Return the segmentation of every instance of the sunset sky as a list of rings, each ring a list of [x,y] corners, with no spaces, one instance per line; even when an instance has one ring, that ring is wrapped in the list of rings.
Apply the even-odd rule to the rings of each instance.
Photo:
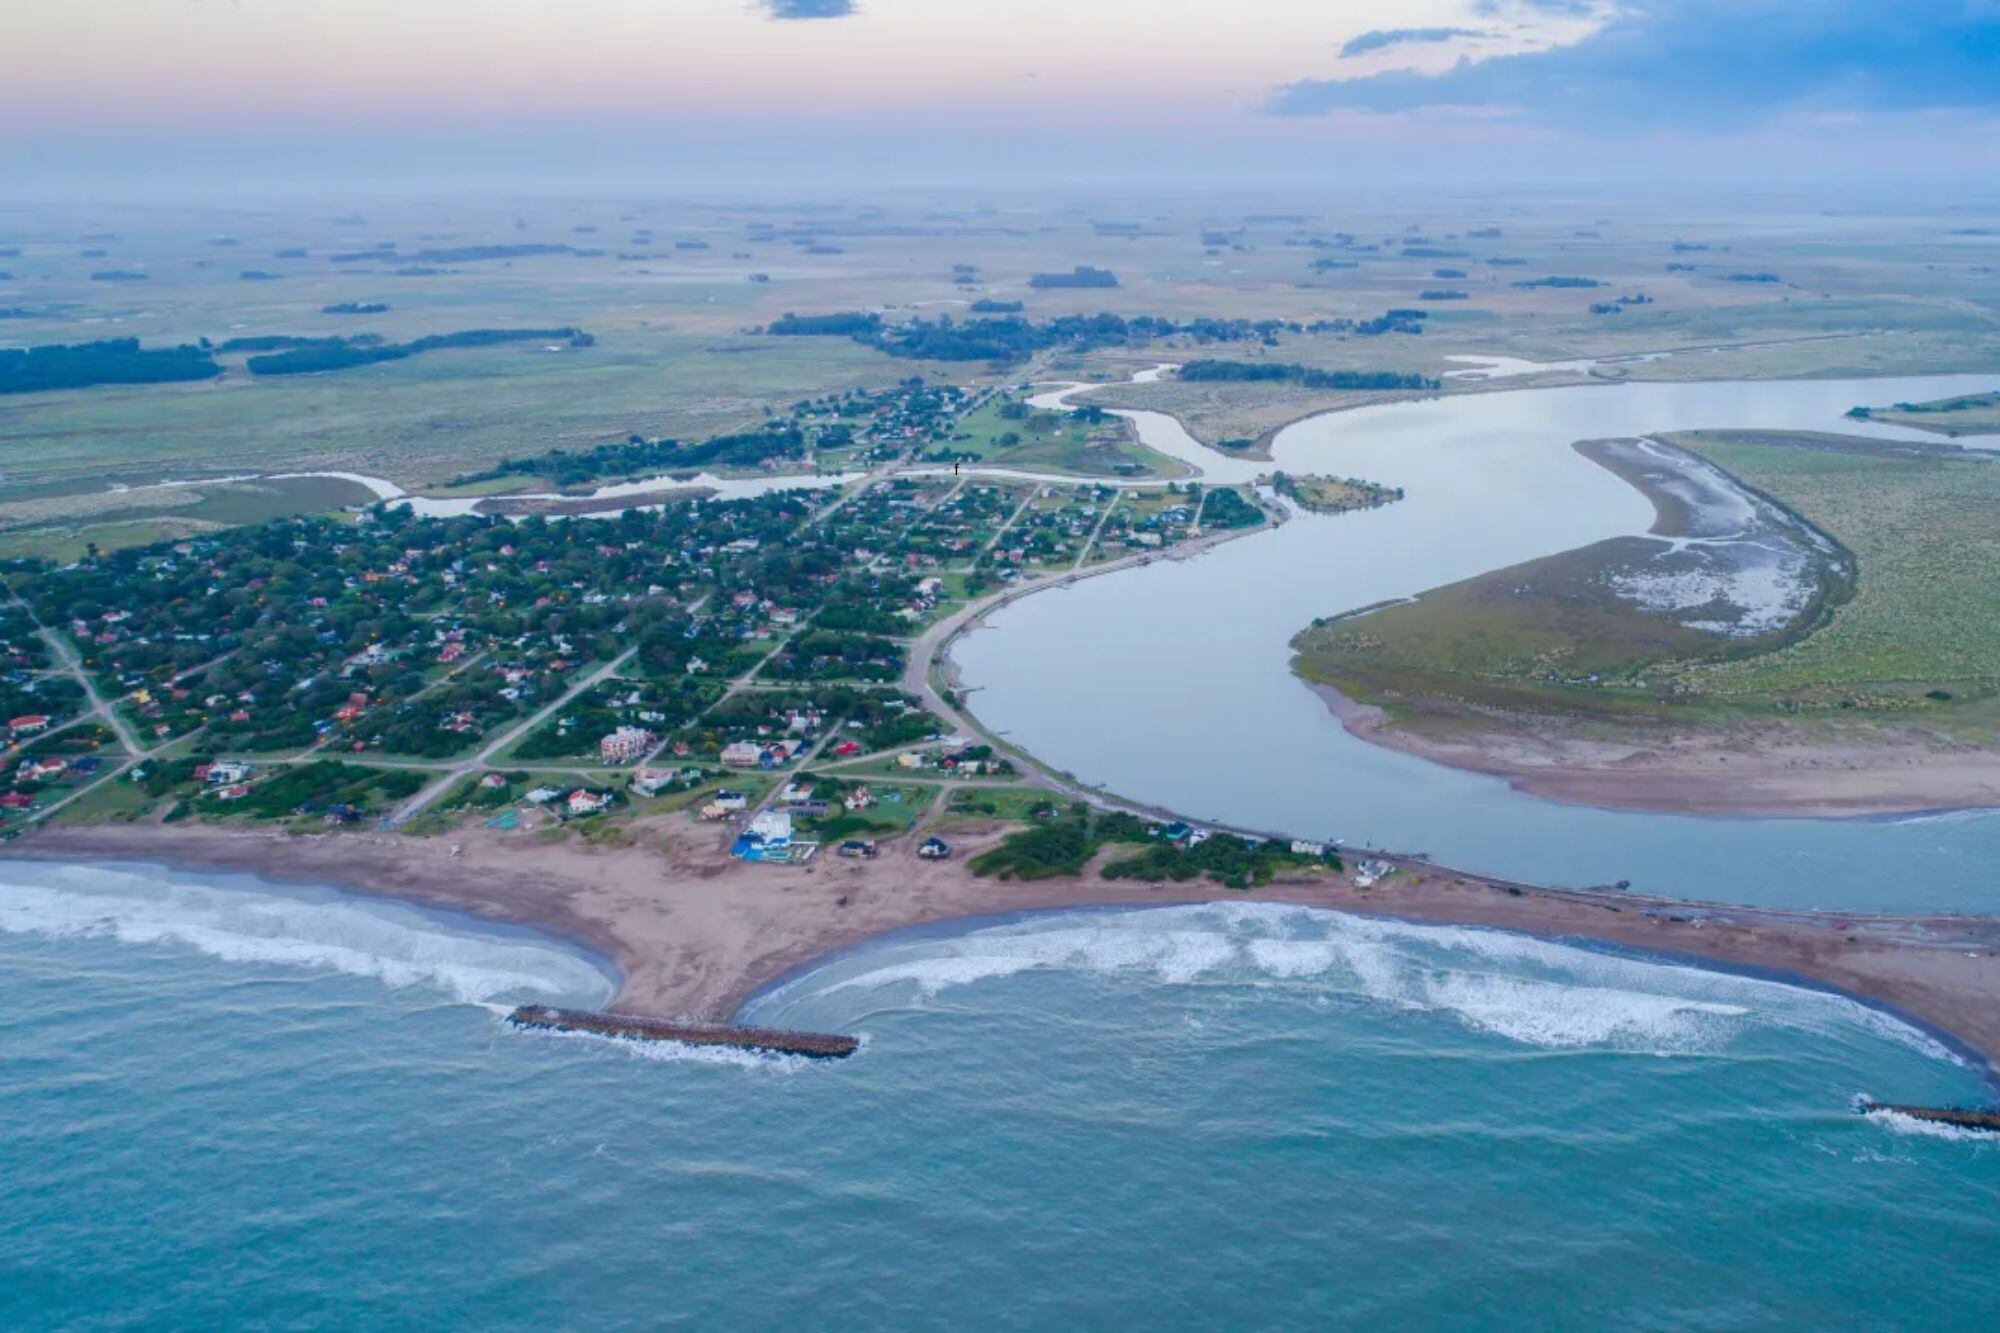
[[[305,0],[0,0],[0,111],[10,126],[0,163],[36,172],[80,176],[94,169],[297,171],[303,147],[328,169],[616,171],[634,162],[708,178],[753,180],[770,172],[929,177],[1143,177],[1169,145],[1193,175],[1301,174],[1327,167],[1598,170],[1644,161],[1648,170],[1951,170],[1995,162],[1992,117],[2000,99],[2000,0],[1282,0]]]

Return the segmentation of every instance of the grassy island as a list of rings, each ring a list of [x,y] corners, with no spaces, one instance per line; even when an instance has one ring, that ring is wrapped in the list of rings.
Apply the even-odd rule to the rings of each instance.
[[[1311,513],[1334,514],[1381,507],[1404,499],[1403,489],[1360,479],[1290,474],[1280,471],[1272,476],[1273,489]]]
[[[1967,395],[1918,403],[1898,403],[1888,407],[1857,406],[1848,412],[1849,418],[1920,429],[1951,438],[2000,434],[2000,389],[1990,392]]]

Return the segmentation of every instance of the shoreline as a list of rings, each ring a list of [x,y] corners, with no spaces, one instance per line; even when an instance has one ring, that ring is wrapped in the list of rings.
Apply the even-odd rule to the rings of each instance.
[[[901,839],[873,863],[823,861],[808,867],[753,866],[728,860],[698,826],[672,815],[648,825],[647,833],[670,835],[665,864],[656,845],[602,850],[532,841],[532,834],[468,833],[456,858],[442,840],[353,833],[293,836],[250,831],[114,826],[41,830],[9,847],[16,860],[169,864],[191,870],[248,873],[275,884],[329,887],[536,931],[607,958],[620,970],[611,1010],[643,1017],[730,1023],[753,999],[850,951],[911,931],[959,932],[1032,913],[1198,905],[1216,902],[1273,902],[1427,925],[1487,928],[1829,990],[1894,1015],[1971,1059],[1990,1083],[2000,1068],[2000,919],[1941,916],[1892,917],[1737,907],[1596,890],[1558,890],[1517,885],[1392,857],[1399,872],[1377,888],[1359,889],[1347,875],[1282,880],[1246,893],[1205,884],[1151,885],[1081,876],[1025,883],[976,878],[962,861],[923,863]],[[955,834],[962,856],[998,838],[997,826]]]
[[[1824,745],[1800,746],[1795,752],[1766,738],[1758,745],[1712,742],[1683,750],[1676,767],[1662,747],[1633,742],[1599,763],[1579,762],[1571,746],[1530,735],[1473,735],[1461,744],[1416,734],[1395,725],[1380,708],[1352,700],[1333,685],[1300,676],[1347,732],[1363,742],[1455,769],[1503,779],[1515,790],[1538,799],[1595,809],[1747,820],[1894,821],[1930,816],[1980,813],[2000,809],[2000,760],[1974,758],[1975,773],[1961,778],[1936,751],[1857,749],[1844,768],[1792,766],[1841,756]],[[1964,793],[1982,774],[1992,797],[1968,801]],[[1945,779],[1938,790],[1923,786],[1920,778]],[[1906,799],[1886,799],[1884,789],[1894,785]],[[1539,762],[1527,756],[1537,748],[1550,757]]]
[[[2000,809],[2000,752],[1890,732],[1847,736],[1812,733],[1778,720],[1691,724],[1633,720],[1607,736],[1589,736],[1581,719],[1488,710],[1431,693],[1409,696],[1415,728],[1376,705],[1350,698],[1326,678],[1310,673],[1298,644],[1310,630],[1295,638],[1292,674],[1321,698],[1343,729],[1358,740],[1442,766],[1504,779],[1512,789],[1534,798],[1594,809],[1744,819],[1887,819]],[[1695,535],[1689,498],[1660,484],[1616,446],[1650,441],[1680,451],[1669,436],[1577,441],[1571,449],[1628,483],[1654,507],[1649,537],[1680,541]],[[1857,559],[1841,543],[1783,502],[1701,458],[1752,502],[1768,506],[1832,551],[1831,569],[1798,622],[1786,629],[1787,645],[1821,629],[1852,593]],[[1381,603],[1327,619],[1326,624],[1355,620],[1393,603]]]

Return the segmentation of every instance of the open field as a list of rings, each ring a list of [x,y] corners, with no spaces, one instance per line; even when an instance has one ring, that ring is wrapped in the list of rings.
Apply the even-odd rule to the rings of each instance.
[[[1028,409],[1021,395],[1002,395],[962,419],[945,449],[993,465],[1094,477],[1149,475],[1180,477],[1189,473],[1184,464],[1138,444],[1128,423],[1107,415],[1103,420],[1087,421],[1068,411]]]
[[[0,502],[0,558],[28,556],[64,561],[78,558],[91,543],[106,551],[300,514],[325,513],[371,501],[373,493],[357,483],[330,477],[299,477],[191,485],[141,486]]]
[[[554,447],[584,447],[634,434],[697,438],[753,425],[779,403],[855,387],[886,388],[909,371],[879,354],[842,340],[705,339],[633,333],[602,335],[596,347],[552,353],[521,345],[454,351],[327,374],[254,381],[233,374],[206,384],[98,388],[0,398],[0,455],[7,459],[4,484],[72,476],[142,480],[237,471],[335,469],[379,475],[413,488],[447,482],[459,474]]]
[[[579,326],[597,336],[597,346],[552,353],[532,344],[446,352],[325,375],[252,383],[234,357],[216,382],[10,395],[0,400],[0,500],[39,478],[188,476],[244,469],[344,468],[424,486],[508,457],[645,435],[690,437],[745,427],[800,399],[909,377],[993,382],[987,364],[902,361],[840,337],[764,338],[753,333],[787,311],[883,310],[888,319],[967,317],[970,301],[1022,301],[1028,320],[1075,314],[1308,322],[1375,317],[1442,285],[1467,292],[1466,301],[1432,302],[1423,335],[1282,334],[1275,348],[1177,338],[1073,354],[1007,370],[1100,377],[1191,355],[1267,356],[1324,368],[1448,371],[1450,356],[1488,353],[1545,362],[1719,346],[1590,373],[1652,377],[1774,376],[2000,369],[2000,273],[1966,215],[1926,217],[1907,206],[1831,216],[1773,197],[1713,218],[1644,201],[1498,200],[1465,193],[1289,200],[1280,216],[1248,196],[1232,218],[1208,198],[1102,193],[993,202],[909,197],[871,206],[597,200],[307,206],[250,212],[115,208],[46,212],[0,205],[0,238],[12,250],[0,289],[0,344],[29,345],[134,336],[150,345],[273,335],[377,335],[394,341],[471,328]],[[1201,439],[1256,438],[1296,417],[1363,399],[1278,385],[1165,384],[1108,390],[1099,399],[1178,412]],[[1031,275],[1088,263],[1116,272],[1115,289],[1031,289]],[[1592,289],[1516,285],[1551,275],[1586,276]],[[1590,306],[1641,292],[1651,300],[1603,317]],[[105,267],[146,273],[144,282],[91,282]],[[1100,230],[1092,221],[1142,216],[1137,230]],[[326,313],[343,302],[389,307],[366,314]],[[548,253],[481,252],[530,244]]]

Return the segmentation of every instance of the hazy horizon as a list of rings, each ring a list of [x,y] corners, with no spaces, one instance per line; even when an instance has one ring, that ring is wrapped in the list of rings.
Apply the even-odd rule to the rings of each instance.
[[[312,186],[683,190],[855,186],[1309,182],[1667,182],[1974,178],[2000,163],[2000,8],[1983,0],[1932,0],[1890,11],[1853,0],[1417,0],[1413,3],[1253,0],[1232,6],[1038,0],[698,0],[588,0],[566,5],[283,0],[68,0],[60,7],[11,2],[0,111],[15,129],[0,157],[21,193],[84,188],[289,191]]]

